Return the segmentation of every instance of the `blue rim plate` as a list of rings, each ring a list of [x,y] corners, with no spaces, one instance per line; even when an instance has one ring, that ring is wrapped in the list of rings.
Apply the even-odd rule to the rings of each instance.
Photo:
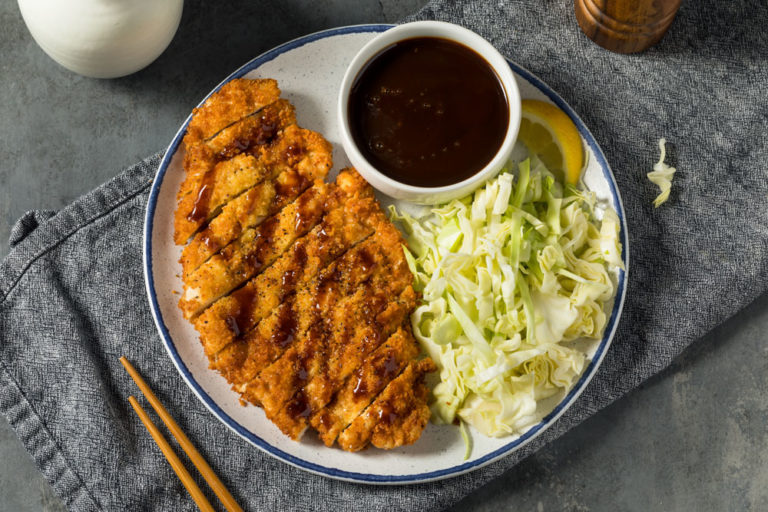
[[[524,446],[554,423],[580,395],[596,372],[614,336],[626,295],[626,270],[616,272],[617,293],[603,338],[596,347],[590,362],[574,387],[542,420],[519,437],[511,440],[477,458],[464,462],[457,458],[457,464],[429,471],[405,472],[398,474],[376,474],[344,470],[308,460],[276,446],[248,429],[226,412],[204,388],[199,375],[194,375],[179,352],[179,348],[170,333],[159,304],[153,268],[153,235],[160,191],[171,162],[179,147],[191,115],[190,115],[173,138],[160,164],[150,192],[146,213],[143,243],[143,261],[147,292],[154,320],[168,354],[185,381],[209,410],[221,421],[238,434],[270,455],[299,468],[327,477],[349,481],[374,484],[401,484],[427,482],[452,477],[480,468]],[[547,99],[567,113],[575,123],[594,161],[599,167],[599,179],[604,183],[607,199],[614,205],[621,222],[620,238],[623,248],[622,259],[627,270],[629,263],[629,252],[627,230],[624,211],[615,180],[606,159],[594,138],[582,121],[563,99],[529,71],[510,61],[510,66],[517,76],[527,82],[526,86],[537,90],[536,95]],[[286,53],[324,39],[353,34],[375,33],[384,31],[394,26],[377,24],[350,26],[314,33],[283,44],[255,58],[235,71],[216,87],[201,103],[228,81],[246,75]]]

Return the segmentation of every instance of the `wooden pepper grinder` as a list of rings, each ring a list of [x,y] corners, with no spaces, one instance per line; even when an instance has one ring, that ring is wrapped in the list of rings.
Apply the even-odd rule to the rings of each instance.
[[[682,0],[575,0],[575,12],[578,23],[583,32],[596,43],[609,50],[620,53],[633,53],[643,51],[659,41],[663,36],[673,20]]]

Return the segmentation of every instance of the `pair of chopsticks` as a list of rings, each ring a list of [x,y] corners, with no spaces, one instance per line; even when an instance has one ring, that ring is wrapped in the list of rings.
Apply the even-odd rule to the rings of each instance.
[[[120,361],[157,414],[161,419],[219,499],[228,512],[243,512],[241,508],[202,456],[194,446],[130,362],[123,356]],[[214,509],[161,432],[138,402],[134,396],[130,396],[129,401],[139,417],[200,510],[204,512],[214,511]]]

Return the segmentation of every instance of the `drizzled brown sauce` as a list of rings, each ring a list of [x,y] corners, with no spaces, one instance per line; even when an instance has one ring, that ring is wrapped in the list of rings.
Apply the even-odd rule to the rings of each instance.
[[[364,248],[356,252],[355,257],[354,266],[357,267],[357,270],[363,273],[367,273],[373,268],[375,261],[374,257],[368,248]]]
[[[213,170],[209,170],[203,177],[203,181],[199,190],[191,211],[186,218],[192,222],[199,223],[207,220],[208,216],[214,176]]]
[[[292,164],[299,160],[303,156],[304,152],[304,148],[300,146],[296,145],[289,145],[286,149],[284,154],[287,160]]]
[[[257,298],[254,286],[246,286],[232,293],[231,297],[235,299],[237,305],[233,314],[224,319],[235,337],[251,329],[255,323],[252,314]],[[286,297],[294,291],[296,284],[296,277],[307,264],[307,255],[305,243],[300,241],[292,246],[292,265],[282,274],[281,279],[282,286],[281,290],[282,298]],[[288,345],[293,339],[296,327],[296,323],[291,306],[283,309],[278,320],[278,327],[271,340],[282,348]],[[249,256],[249,263],[255,265],[260,264],[258,246],[255,250]],[[266,240],[263,236],[256,240]],[[274,232],[274,226],[269,231]],[[291,316],[287,318],[289,312]]]
[[[378,413],[378,421],[384,424],[389,425],[393,423],[399,419],[399,415],[395,411],[395,410],[391,403],[387,402],[383,402],[380,406]]]
[[[278,324],[276,328],[272,333],[270,337],[270,343],[284,349],[294,341],[298,325],[293,307],[293,302],[291,301],[287,307],[281,309],[278,318]]]
[[[380,358],[376,359],[372,366],[373,373],[380,383],[385,383],[391,380],[399,371],[401,366],[394,351],[388,351],[384,359]],[[354,398],[361,398],[369,395],[368,382],[366,381],[364,368],[362,365],[354,374],[357,380],[353,393]]]
[[[230,295],[236,300],[236,307],[232,315],[227,316],[225,321],[235,337],[239,337],[243,333],[248,331],[252,325],[251,312],[256,301],[256,294],[254,288],[249,286],[245,286]]]
[[[395,353],[390,353],[384,363],[383,368],[378,374],[380,376],[385,379],[391,378],[399,368],[400,365],[396,357]]]
[[[300,192],[306,189],[310,185],[310,181],[303,175],[292,169],[282,173],[274,185],[275,189],[275,193],[269,210],[273,211],[280,208],[286,204],[287,199],[294,197]]]
[[[307,334],[309,341],[307,345],[299,355],[296,362],[296,366],[294,370],[294,387],[298,390],[293,397],[285,406],[285,411],[290,417],[298,419],[306,419],[310,417],[313,411],[309,399],[305,393],[304,388],[310,377],[310,371],[308,366],[312,363],[315,358],[315,349],[319,346],[321,341],[324,336],[322,329],[315,325],[308,330]]]
[[[260,224],[256,232],[256,236],[244,257],[250,274],[258,274],[262,268],[267,255],[271,249],[279,226],[279,218],[275,217],[270,217]]]
[[[310,417],[313,412],[308,399],[303,389],[298,391],[294,397],[286,406],[285,410],[290,417],[298,419],[305,419]]]
[[[277,134],[279,122],[279,118],[276,111],[266,107],[252,117],[258,115],[258,121],[252,124],[246,132],[235,138],[213,157],[211,167],[203,176],[201,185],[191,211],[187,216],[188,221],[199,223],[206,221],[210,213],[210,201],[215,178],[214,163],[229,159],[241,153],[252,153],[268,143],[272,142]],[[290,146],[293,156],[300,156],[301,148]],[[247,122],[251,120],[247,118],[240,122]]]
[[[252,118],[246,118],[244,121],[246,130],[226,145],[219,151],[218,158],[221,160],[225,160],[242,153],[250,153],[262,146],[272,141],[276,135],[279,122],[279,118],[273,109],[266,109],[258,116],[257,122]]]
[[[422,37],[397,42],[373,57],[357,77],[352,87],[348,104],[348,118],[353,139],[367,161],[384,174],[402,183],[425,187],[436,187],[457,183],[475,174],[492,160],[504,140],[509,122],[509,108],[504,88],[495,72],[483,57],[463,45],[442,38]]]

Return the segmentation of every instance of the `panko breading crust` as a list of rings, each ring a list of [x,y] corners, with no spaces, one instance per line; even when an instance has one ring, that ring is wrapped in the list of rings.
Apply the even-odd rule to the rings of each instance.
[[[430,416],[423,375],[436,369],[430,358],[422,359],[408,321],[418,299],[404,253],[402,236],[383,213],[370,187],[353,168],[341,171],[333,184],[322,181],[332,166],[332,146],[316,132],[297,127],[293,105],[281,98],[276,81],[237,79],[225,85],[194,112],[184,137],[186,177],[177,195],[174,241],[185,246],[180,259],[184,292],[179,303],[185,317],[193,322],[212,368],[220,372],[245,401],[261,406],[267,415],[286,435],[298,440],[309,427],[315,428],[325,444],[356,452],[369,444],[387,449],[416,442]]]

